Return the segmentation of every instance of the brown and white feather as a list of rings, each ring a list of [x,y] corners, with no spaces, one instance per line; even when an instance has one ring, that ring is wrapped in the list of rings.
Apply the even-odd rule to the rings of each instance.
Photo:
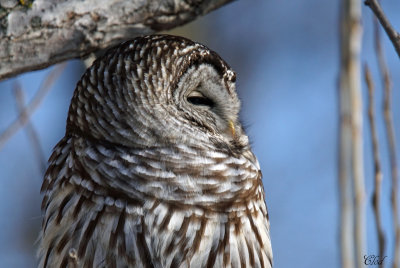
[[[269,231],[269,222],[259,164],[250,147],[249,142],[238,119],[240,105],[235,88],[235,73],[217,54],[204,46],[181,37],[161,35],[136,38],[110,50],[87,70],[78,84],[71,102],[65,137],[56,145],[41,189],[44,195],[42,206],[44,213],[39,252],[39,267],[272,267],[272,252]],[[193,91],[199,91],[213,101],[210,107],[193,105],[187,99]]]

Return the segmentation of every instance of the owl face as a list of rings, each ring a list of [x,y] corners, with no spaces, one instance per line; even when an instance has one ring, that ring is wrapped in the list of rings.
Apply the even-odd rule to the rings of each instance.
[[[70,108],[67,127],[67,132],[81,134],[101,140],[133,147],[148,147],[157,144],[166,146],[179,143],[194,145],[201,143],[232,149],[244,147],[249,143],[238,121],[238,116],[240,105],[235,89],[235,74],[225,62],[214,52],[204,46],[181,37],[160,35],[144,37],[129,41],[115,49],[107,52],[102,58],[97,60],[86,72],[77,87]]]
[[[239,101],[236,95],[231,93],[235,90],[233,82],[228,85],[217,71],[212,65],[206,63],[196,66],[191,66],[181,78],[174,93],[175,104],[182,112],[180,116],[186,119],[188,124],[194,129],[198,129],[198,131],[207,133],[210,135],[216,136],[227,141],[232,140],[236,138],[236,129],[238,125],[237,118],[239,110]]]

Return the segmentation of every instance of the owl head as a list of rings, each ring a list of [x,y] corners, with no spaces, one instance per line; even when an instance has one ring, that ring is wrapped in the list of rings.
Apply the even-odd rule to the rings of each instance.
[[[202,45],[181,37],[166,35],[152,35],[136,38],[111,49],[93,63],[87,70],[78,83],[71,104],[67,121],[67,135],[76,135],[98,140],[108,143],[138,148],[157,146],[169,146],[181,143],[188,145],[203,145],[207,147],[217,147],[234,152],[242,150],[248,145],[248,138],[244,133],[238,119],[240,104],[235,88],[236,73],[213,51]]]

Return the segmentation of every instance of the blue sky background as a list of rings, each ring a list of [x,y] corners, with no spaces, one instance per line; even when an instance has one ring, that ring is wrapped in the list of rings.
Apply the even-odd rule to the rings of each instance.
[[[339,1],[308,0],[304,1],[247,1],[242,0],[230,4],[174,32],[203,43],[220,54],[237,72],[237,88],[242,101],[242,116],[262,168],[270,217],[275,267],[340,267],[338,223],[339,219],[337,171],[338,107],[337,82],[339,66],[339,46],[338,35]],[[41,222],[40,191],[42,175],[25,132],[20,130],[0,151],[0,267],[35,267],[35,242]],[[64,72],[42,104],[32,117],[32,121],[39,134],[44,153],[48,158],[53,147],[64,134],[68,107],[75,85],[85,69],[79,60],[69,61]],[[24,86],[27,100],[34,95],[43,79],[52,68],[25,74],[0,83],[0,132],[16,119],[16,106],[12,90],[13,83],[17,80]],[[390,202],[390,187],[389,166],[382,114],[378,114],[378,126],[384,175],[382,203],[384,225],[389,241],[386,261],[393,261],[391,223],[389,206]],[[364,132],[365,171],[368,203],[367,216],[368,254],[377,254],[375,227],[370,201],[373,183],[371,144],[368,121],[365,117]],[[376,61],[373,49],[371,11],[363,6],[363,60],[370,65],[377,85],[377,111],[381,106],[382,96]],[[397,140],[400,144],[400,61],[388,39],[384,36],[384,47],[394,83],[393,102]],[[394,27],[400,30],[400,1],[385,0],[383,6]],[[366,92],[364,87],[364,107],[366,107]]]

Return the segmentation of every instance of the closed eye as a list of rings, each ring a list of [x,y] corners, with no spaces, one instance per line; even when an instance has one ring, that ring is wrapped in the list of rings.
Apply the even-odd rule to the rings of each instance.
[[[197,91],[192,91],[187,97],[187,101],[192,104],[195,105],[212,107],[214,106],[214,102],[209,98],[205,97],[204,95]]]
[[[187,99],[189,103],[193,104],[194,105],[201,105],[206,106],[213,107],[214,104],[213,101],[208,98],[204,97],[188,97]]]

